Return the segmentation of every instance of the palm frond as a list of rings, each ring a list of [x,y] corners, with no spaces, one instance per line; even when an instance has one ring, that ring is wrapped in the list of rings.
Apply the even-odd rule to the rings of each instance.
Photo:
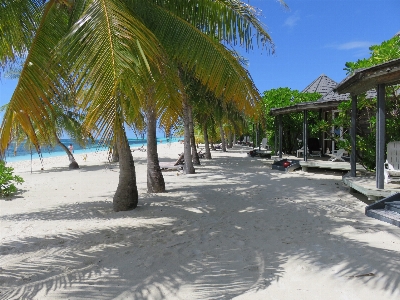
[[[40,25],[32,42],[16,88],[10,101],[3,119],[0,136],[1,137],[0,152],[5,151],[7,145],[11,138],[11,124],[14,122],[19,122],[29,138],[35,143],[38,139],[36,135],[41,135],[41,139],[45,139],[51,127],[51,118],[49,114],[52,106],[51,101],[57,88],[57,69],[50,68],[50,63],[52,59],[52,51],[66,31],[66,25],[68,20],[66,12],[58,7],[55,1],[49,1],[46,5]]]
[[[2,0],[0,6],[0,67],[4,68],[8,65],[14,63],[28,51],[40,23],[40,19],[43,13],[44,8],[44,4],[42,0],[19,1],[11,0]]]
[[[258,92],[248,73],[223,45],[214,39],[204,34],[195,27],[167,11],[155,5],[143,3],[139,7],[135,7],[132,13],[138,14],[146,25],[151,29],[171,57],[186,70],[190,72],[219,97],[223,97],[229,101],[234,101],[245,110],[252,110],[253,104],[261,98]],[[184,47],[181,45],[190,45],[190,47]]]
[[[69,33],[58,48],[60,60],[64,66],[69,66],[72,74],[85,97],[80,104],[80,109],[87,109],[87,115],[84,125],[90,130],[95,125],[102,134],[109,136],[121,104],[118,99],[125,99],[117,96],[117,92],[128,95],[143,95],[141,76],[147,77],[151,70],[157,70],[157,66],[163,64],[164,54],[152,32],[130,14],[128,9],[119,1],[88,1]],[[131,76],[130,86],[122,81]]]
[[[152,0],[153,3],[157,5],[192,24],[198,28],[203,32],[215,36],[221,41],[228,43],[238,44],[239,43],[249,50],[256,43],[263,47],[268,47],[274,48],[271,37],[265,29],[265,25],[260,20],[261,12],[255,7],[239,0],[208,0],[186,1]],[[279,1],[284,4],[283,0]],[[142,2],[137,0],[134,2]]]

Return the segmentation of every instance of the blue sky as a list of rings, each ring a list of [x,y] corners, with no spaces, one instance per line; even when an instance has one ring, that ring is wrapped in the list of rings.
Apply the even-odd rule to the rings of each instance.
[[[247,0],[248,3],[262,10],[261,20],[265,25],[272,38],[275,45],[275,54],[271,55],[267,51],[255,48],[247,54],[243,49],[239,51],[249,60],[249,71],[257,87],[261,93],[270,89],[284,87],[300,90],[304,88],[321,74],[325,74],[338,83],[347,76],[343,69],[347,61],[355,61],[369,56],[369,46],[380,43],[393,37],[400,29],[400,0],[286,0],[289,10],[282,7],[277,0]],[[17,81],[2,78],[0,85],[0,107],[9,101],[15,88]]]
[[[247,54],[250,61],[249,70],[260,92],[274,88],[287,87],[301,91],[310,83],[320,75],[325,74],[338,83],[347,76],[343,69],[346,62],[369,57],[369,46],[378,44],[393,37],[400,29],[400,0],[286,0],[290,10],[285,10],[276,0],[249,0],[250,4],[261,9],[263,16],[262,21],[266,26],[275,44],[275,55],[269,55],[256,49]]]

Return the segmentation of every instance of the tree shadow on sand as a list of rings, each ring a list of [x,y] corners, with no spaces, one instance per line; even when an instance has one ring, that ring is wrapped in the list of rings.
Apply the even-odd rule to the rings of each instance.
[[[162,299],[183,297],[189,295],[191,299],[211,299],[232,298],[249,291],[263,290],[284,275],[284,264],[294,258],[309,263],[321,270],[335,269],[334,276],[347,277],[372,271],[377,276],[357,278],[373,287],[380,288],[383,282],[384,289],[393,293],[400,284],[400,263],[392,260],[399,254],[394,251],[380,248],[334,233],[337,229],[345,226],[359,232],[380,231],[396,234],[398,229],[379,224],[372,226],[364,214],[355,215],[360,204],[342,200],[346,197],[352,197],[341,183],[339,175],[337,180],[324,178],[314,179],[311,186],[308,174],[285,174],[269,170],[257,163],[246,167],[247,173],[238,173],[237,168],[250,162],[244,158],[222,158],[205,164],[192,175],[184,176],[178,181],[168,182],[168,176],[177,176],[173,174],[165,175],[169,193],[160,194],[147,194],[141,198],[138,210],[118,213],[112,212],[110,203],[101,201],[81,204],[59,206],[55,209],[3,217],[1,222],[15,224],[38,220],[46,220],[55,224],[62,220],[69,220],[73,223],[99,221],[96,226],[80,227],[70,232],[63,231],[54,235],[30,237],[3,241],[1,250],[2,270],[0,277],[1,299],[34,298],[62,298],[103,299],[120,298],[139,299],[158,298]]]

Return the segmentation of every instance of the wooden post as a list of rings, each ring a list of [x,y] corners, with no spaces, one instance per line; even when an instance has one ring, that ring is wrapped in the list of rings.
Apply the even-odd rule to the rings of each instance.
[[[308,112],[309,111],[305,110],[303,112],[303,160],[306,161],[307,161],[307,153],[308,145],[307,124]]]
[[[324,135],[323,131],[320,130],[319,133],[320,144],[322,151],[321,156],[325,156],[324,155],[326,151],[325,150],[324,138]],[[319,121],[321,121],[323,117],[323,110],[321,109],[319,109]]]
[[[380,189],[384,189],[384,169],[385,155],[384,151],[385,147],[385,84],[379,84],[377,88],[377,111],[376,120],[377,118],[376,127],[376,188]]]
[[[350,176],[352,177],[356,177],[356,160],[357,162],[356,153],[356,130],[357,110],[357,95],[352,95],[352,100],[351,121],[350,136],[351,142],[351,146],[350,167],[351,165]]]
[[[279,115],[279,158],[282,158],[282,144],[283,128],[282,119],[282,115]]]
[[[274,147],[275,155],[277,155],[278,151],[278,137],[279,133],[277,129],[278,129],[278,116],[275,116],[275,138]]]

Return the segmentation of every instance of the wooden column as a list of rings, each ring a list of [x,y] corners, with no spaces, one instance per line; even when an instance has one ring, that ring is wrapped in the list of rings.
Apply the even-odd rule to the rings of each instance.
[[[326,151],[325,150],[324,135],[323,131],[320,130],[319,134],[320,144],[322,151],[322,155],[323,157]],[[319,121],[321,121],[323,117],[323,110],[321,109],[319,109]]]
[[[350,167],[351,165],[350,176],[352,177],[356,177],[356,160],[357,162],[356,153],[356,130],[357,110],[357,95],[353,95],[352,98],[351,122],[350,134],[351,146]]]
[[[279,158],[282,158],[282,144],[283,128],[282,119],[282,115],[279,115]]]
[[[385,155],[384,151],[385,147],[385,84],[379,84],[377,88],[377,109],[376,120],[377,118],[376,127],[376,188],[380,189],[384,189],[384,169]]]
[[[275,155],[277,155],[278,151],[278,137],[279,133],[277,129],[278,129],[278,116],[275,116],[275,122],[274,126],[275,130],[275,138],[274,147]]]
[[[303,152],[303,160],[306,161],[307,161],[308,139],[307,130],[308,125],[307,121],[308,117],[308,112],[309,111],[305,110],[303,112]]]

